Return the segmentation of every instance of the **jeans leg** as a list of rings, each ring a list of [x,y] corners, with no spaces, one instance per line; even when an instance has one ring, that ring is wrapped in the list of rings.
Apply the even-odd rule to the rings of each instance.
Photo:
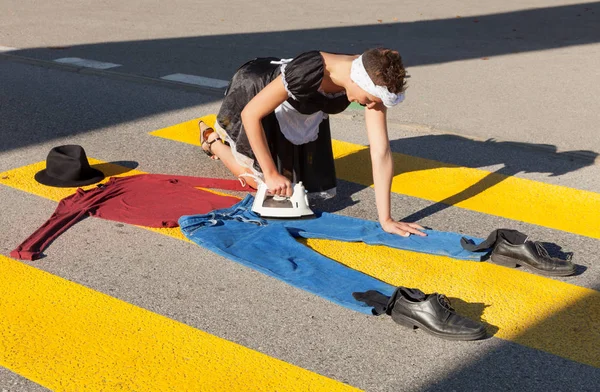
[[[191,240],[223,256],[276,278],[294,286],[325,298],[335,303],[366,314],[372,314],[372,308],[366,304],[357,300],[352,296],[352,292],[378,291],[384,295],[391,296],[395,287],[363,273],[352,269],[324,256],[297,242],[281,222],[269,222],[262,224],[234,219],[227,219],[222,216],[207,214],[180,218],[181,231]]]
[[[424,253],[447,256],[458,259],[480,261],[485,254],[465,250],[461,245],[461,238],[465,237],[479,243],[481,239],[470,237],[457,233],[426,230],[427,237],[413,235],[406,237],[388,233],[383,230],[378,222],[328,213],[317,213],[314,219],[282,221],[284,225],[294,237],[326,239],[353,242],[362,242],[372,245],[382,245],[394,248]]]

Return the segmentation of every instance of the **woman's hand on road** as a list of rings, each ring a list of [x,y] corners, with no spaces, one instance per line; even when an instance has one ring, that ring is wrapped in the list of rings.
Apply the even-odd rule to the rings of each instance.
[[[422,236],[428,235],[421,231],[426,229],[425,228],[415,223],[398,222],[391,218],[381,223],[383,230],[389,233],[396,234],[400,235],[404,237],[408,237],[412,234]]]
[[[292,196],[292,192],[291,181],[286,177],[278,173],[269,176],[265,176],[265,182],[270,194],[280,196],[285,196],[287,197]]]

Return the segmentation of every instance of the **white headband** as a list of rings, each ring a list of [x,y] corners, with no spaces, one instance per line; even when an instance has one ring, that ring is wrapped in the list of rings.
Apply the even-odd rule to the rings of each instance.
[[[392,107],[403,101],[405,97],[404,93],[396,94],[390,92],[387,87],[383,86],[375,85],[369,76],[363,64],[362,55],[353,61],[351,67],[351,72],[350,76],[353,82],[368,93],[381,99],[383,103],[386,107]]]

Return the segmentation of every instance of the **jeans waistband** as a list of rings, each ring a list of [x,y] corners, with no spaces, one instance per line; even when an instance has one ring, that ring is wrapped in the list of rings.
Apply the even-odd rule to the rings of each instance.
[[[206,214],[186,216],[182,216],[179,220],[179,224],[182,231],[185,231],[189,234],[193,234],[193,232],[202,227],[208,227],[218,225],[227,220],[233,220],[246,223],[252,223],[258,226],[263,226],[267,224],[266,220],[261,218],[255,213],[251,209],[254,199],[252,195],[248,194],[245,198],[238,203],[228,208],[213,211]]]

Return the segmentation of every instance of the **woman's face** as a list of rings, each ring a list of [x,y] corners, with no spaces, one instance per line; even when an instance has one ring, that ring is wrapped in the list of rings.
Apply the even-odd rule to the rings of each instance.
[[[347,97],[350,102],[355,102],[370,109],[374,108],[377,104],[383,101],[379,98],[374,96],[368,93],[357,85],[352,81],[346,89],[346,93]]]

